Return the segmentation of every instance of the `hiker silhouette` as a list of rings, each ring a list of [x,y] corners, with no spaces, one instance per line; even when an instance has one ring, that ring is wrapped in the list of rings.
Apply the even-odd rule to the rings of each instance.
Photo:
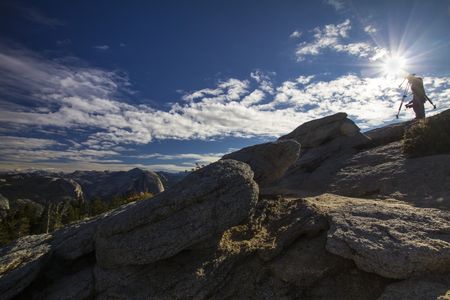
[[[413,95],[413,99],[405,106],[408,108],[413,108],[416,116],[416,119],[420,119],[425,118],[425,110],[424,105],[427,100],[436,108],[436,107],[428,97],[425,91],[422,78],[414,75],[416,74],[411,74],[406,77],[409,84]]]

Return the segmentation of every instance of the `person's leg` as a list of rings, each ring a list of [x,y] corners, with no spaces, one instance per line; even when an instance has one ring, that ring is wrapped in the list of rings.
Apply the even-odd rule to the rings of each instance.
[[[425,110],[423,102],[419,107],[420,108],[419,111],[419,117],[421,118],[425,118]]]
[[[425,118],[425,113],[424,104],[422,100],[418,98],[414,97],[413,102],[413,109],[416,115],[416,119],[420,119]]]
[[[414,102],[412,107],[414,111],[416,117],[414,118],[416,119],[420,119],[420,110],[419,106],[415,103]]]

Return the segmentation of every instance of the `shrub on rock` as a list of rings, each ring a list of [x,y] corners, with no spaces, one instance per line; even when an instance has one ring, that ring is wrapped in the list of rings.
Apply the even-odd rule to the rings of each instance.
[[[418,121],[410,127],[405,130],[403,145],[403,152],[410,157],[414,157],[438,154],[450,154],[450,110],[447,110],[439,115]]]

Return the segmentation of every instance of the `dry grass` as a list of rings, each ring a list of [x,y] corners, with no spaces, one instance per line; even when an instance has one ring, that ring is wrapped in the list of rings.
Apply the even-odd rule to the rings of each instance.
[[[247,225],[242,225],[233,227],[223,233],[219,246],[221,250],[229,253],[238,254],[244,252],[252,252],[259,249],[263,249],[269,247],[273,247],[272,242],[268,241],[270,240],[269,234],[265,228],[261,227],[257,230],[251,228]]]

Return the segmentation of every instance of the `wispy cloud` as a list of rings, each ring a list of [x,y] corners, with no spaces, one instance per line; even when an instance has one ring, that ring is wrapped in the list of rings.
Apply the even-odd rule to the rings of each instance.
[[[345,5],[344,0],[324,0],[323,2],[328,5],[332,6],[336,11],[340,11],[344,9]]]
[[[194,163],[204,164],[208,164],[217,161],[227,153],[207,153],[203,154],[195,153],[188,153],[172,154],[150,153],[152,154],[147,154],[135,156],[136,158],[143,159],[147,159],[152,158],[150,159],[165,160],[179,160],[190,161]]]
[[[297,82],[303,85],[305,85],[309,83],[313,80],[315,76],[313,75],[307,76],[303,76],[303,75],[296,78],[296,80]]]
[[[314,34],[312,42],[303,42],[299,44],[296,53],[298,61],[304,61],[309,56],[315,56],[321,54],[326,50],[331,51],[346,53],[353,56],[375,60],[381,58],[385,50],[373,45],[368,42],[348,42],[349,32],[352,28],[350,19],[346,19],[344,22],[337,24],[329,24],[322,27],[317,27],[313,29]],[[375,30],[371,27],[365,27],[369,30]]]
[[[364,27],[364,31],[367,33],[376,33],[377,31],[377,30],[374,26],[370,25],[368,25]]]
[[[128,156],[135,159],[139,159],[142,163],[127,163],[117,159],[108,159],[109,153],[95,152],[94,156],[87,159],[82,152],[77,156],[70,152],[58,151],[48,151],[40,152],[37,150],[17,154],[14,156],[8,156],[0,159],[0,170],[25,170],[34,169],[70,172],[77,170],[128,170],[136,167],[153,171],[182,172],[190,170],[198,165],[206,165],[215,162],[227,153],[208,153],[202,154],[194,153],[166,154],[156,153],[133,156]],[[39,157],[39,159],[26,159],[26,155],[32,155],[32,157]],[[0,148],[0,154],[3,155],[5,149]],[[149,159],[157,162],[149,163],[145,163]],[[229,153],[237,149],[229,149]],[[56,154],[56,157],[48,158]],[[62,159],[67,159],[64,161],[58,161]]]
[[[46,15],[41,11],[35,7],[28,5],[27,6],[17,3],[13,3],[15,4],[9,4],[12,8],[18,10],[23,18],[24,18],[34,23],[50,27],[50,28],[54,28],[60,26],[65,26],[64,22],[61,21],[56,18],[50,17]]]
[[[127,171],[133,168],[140,168],[146,170],[172,172],[181,172],[188,171],[196,165],[192,165],[162,164],[142,164],[138,163],[134,164],[130,163],[108,163],[86,162],[80,161],[68,163],[54,162],[28,162],[26,163],[14,162],[0,161],[0,171],[8,171],[13,170],[20,171],[41,170],[45,170],[57,172],[72,172],[76,170],[87,170],[102,171],[106,170],[117,171]]]
[[[329,24],[324,26],[323,28],[317,27],[313,30],[314,34],[314,38],[312,42],[304,42],[300,44],[298,48],[296,53],[299,60],[304,60],[307,55],[318,55],[323,50],[329,48],[334,48],[335,46],[340,44],[341,39],[348,36],[348,32],[351,28],[350,20],[348,19],[343,22],[339,24]]]
[[[118,153],[111,150],[78,149],[56,141],[54,140],[12,136],[0,136],[0,161],[28,162],[39,161],[53,161],[63,159],[73,161],[98,162],[112,156],[116,156]],[[114,162],[121,162],[118,160],[114,160]],[[111,160],[106,161],[111,162]]]
[[[247,87],[248,89],[249,82],[246,80],[242,81],[234,78],[230,78],[226,80],[219,82],[215,88],[207,88],[192,92],[184,94],[181,98],[186,101],[195,101],[207,97],[212,97],[216,101],[225,102],[240,99],[240,97],[248,92]]]
[[[250,73],[250,77],[256,81],[259,85],[259,89],[264,92],[268,94],[273,94],[274,91],[273,86],[271,79],[271,76],[273,76],[277,74],[274,72],[266,73],[268,72],[263,72],[259,70],[255,71]]]
[[[23,137],[11,136],[0,136],[0,150],[8,149],[13,150],[26,149],[31,150],[48,148],[52,146],[61,145],[61,144],[54,140]]]
[[[113,71],[105,71],[97,69],[82,67],[83,63],[72,57],[70,60],[58,59],[60,60],[51,60],[41,56],[31,51],[17,47],[10,47],[0,44],[0,72],[2,75],[0,78],[0,91],[3,95],[7,95],[18,99],[30,99],[34,102],[40,102],[44,105],[50,102],[58,102],[69,97],[81,97],[87,99],[101,98],[108,97],[116,93],[120,86],[125,86],[129,84],[127,78]]]
[[[71,39],[67,38],[66,39],[58,40],[56,41],[58,42],[56,42],[58,46],[67,46],[72,44],[72,43]]]
[[[119,159],[114,159],[119,153],[110,150],[78,149],[53,140],[11,136],[0,136],[0,170],[18,170],[41,169],[47,170],[71,172],[75,170],[127,170],[136,167],[157,171],[162,171],[177,172],[189,170],[199,164],[209,164],[219,159],[225,154],[221,153],[193,154],[195,153],[167,155],[157,153],[153,154],[134,156],[133,157],[142,160],[150,158],[163,161],[179,161],[176,163],[156,163],[151,164],[137,163],[126,163]]]
[[[104,51],[110,49],[110,46],[108,45],[97,45],[92,47],[95,48],[95,49]]]

